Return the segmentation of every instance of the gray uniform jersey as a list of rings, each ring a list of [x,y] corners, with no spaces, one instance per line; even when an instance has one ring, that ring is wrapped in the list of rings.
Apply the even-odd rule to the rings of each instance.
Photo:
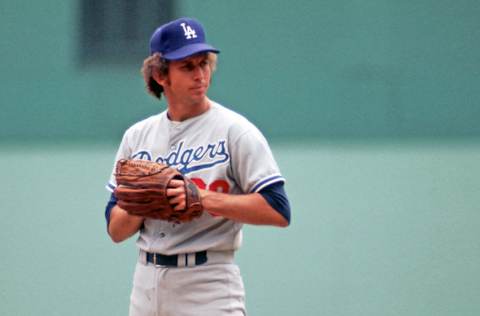
[[[143,159],[165,163],[176,168],[189,177],[202,189],[234,194],[251,193],[256,192],[273,183],[285,181],[281,174],[266,140],[258,129],[244,117],[212,101],[211,108],[201,115],[181,122],[174,122],[168,119],[166,111],[139,122],[128,129],[125,133],[115,159]],[[235,250],[240,247],[242,238],[242,224],[222,217],[211,215],[207,209],[201,217],[188,223],[176,224],[165,221],[146,219],[137,241],[137,246],[143,250],[167,255],[183,253],[189,253],[206,250]],[[112,192],[116,186],[113,171],[107,189]]]

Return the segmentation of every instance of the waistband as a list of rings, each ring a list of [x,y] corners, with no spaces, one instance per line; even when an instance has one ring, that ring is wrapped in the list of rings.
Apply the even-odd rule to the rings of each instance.
[[[150,264],[167,267],[192,267],[200,265],[204,265],[224,263],[234,263],[234,251],[203,251],[191,253],[187,253],[172,255],[165,255],[157,253],[153,253],[141,250],[139,252],[139,262],[145,265]]]

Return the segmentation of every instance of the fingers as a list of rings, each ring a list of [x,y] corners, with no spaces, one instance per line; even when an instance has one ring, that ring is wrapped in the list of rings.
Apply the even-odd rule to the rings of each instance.
[[[184,210],[186,207],[186,196],[185,192],[184,181],[182,180],[175,180],[175,179],[170,181],[169,186],[166,191],[166,194],[174,210],[179,211]]]
[[[180,210],[185,209],[186,201],[185,203],[186,197],[184,187],[179,187],[181,188],[177,188],[167,189],[166,194],[169,201],[169,202],[175,210]]]
[[[169,188],[174,188],[183,187],[184,185],[184,181],[182,180],[172,179],[169,183],[169,185],[168,183]]]
[[[179,195],[169,199],[170,204],[172,205],[173,209],[177,211],[184,210],[186,207],[185,198],[185,194],[180,194],[182,195]]]
[[[185,191],[183,187],[179,187],[181,188],[170,188],[166,190],[166,195],[170,200],[170,198],[174,198],[180,195],[185,195]]]
[[[171,180],[167,189],[166,192],[167,197],[172,198],[173,198],[180,195],[185,194],[184,181],[182,180]]]

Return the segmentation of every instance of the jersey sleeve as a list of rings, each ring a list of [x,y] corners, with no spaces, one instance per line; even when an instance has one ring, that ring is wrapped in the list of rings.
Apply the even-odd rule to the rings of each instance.
[[[230,147],[232,173],[236,182],[241,188],[244,193],[253,193],[258,192],[267,186],[274,183],[280,182],[284,183],[286,181],[281,174],[266,139],[257,128],[252,125],[247,131],[243,131],[233,142]]]
[[[115,170],[116,162],[121,159],[129,159],[131,154],[131,149],[128,143],[128,133],[126,132],[123,137],[120,145],[116,154],[110,178],[106,186],[107,190],[113,193],[114,189],[115,189],[117,184],[116,185],[115,174],[114,176]]]

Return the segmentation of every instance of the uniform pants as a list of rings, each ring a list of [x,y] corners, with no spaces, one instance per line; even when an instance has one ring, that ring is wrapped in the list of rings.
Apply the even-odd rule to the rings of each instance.
[[[129,316],[221,316],[225,315],[234,316],[246,315],[245,306],[245,295],[243,283],[238,266],[233,263],[221,263],[207,264],[190,267],[171,267],[159,266],[139,261],[136,266],[130,300]]]

